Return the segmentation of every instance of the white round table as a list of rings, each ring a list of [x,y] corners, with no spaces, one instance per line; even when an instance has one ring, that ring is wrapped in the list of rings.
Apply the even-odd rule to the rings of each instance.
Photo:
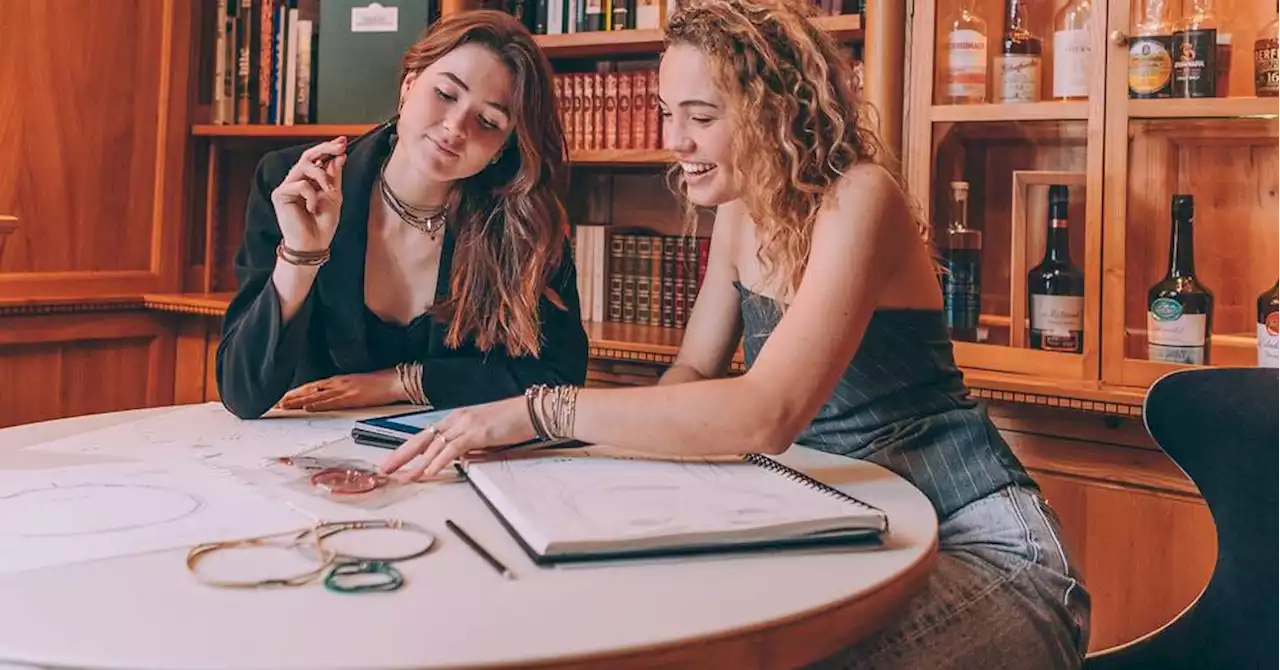
[[[536,567],[467,484],[423,483],[420,493],[374,513],[415,522],[436,533],[436,545],[428,555],[398,565],[407,583],[392,593],[337,594],[317,583],[285,589],[222,589],[197,583],[186,570],[184,548],[0,575],[0,662],[72,667],[150,669],[513,667],[792,667],[819,659],[883,626],[923,584],[936,554],[936,516],[928,500],[905,480],[878,466],[795,446],[778,460],[887,511],[891,529],[880,548],[854,551],[784,551],[561,568]],[[46,422],[0,430],[0,471],[82,464],[86,457],[47,453],[23,447],[172,410],[157,408]],[[507,581],[445,528],[445,517],[456,520],[518,576]],[[376,463],[387,452],[348,441],[339,448]]]

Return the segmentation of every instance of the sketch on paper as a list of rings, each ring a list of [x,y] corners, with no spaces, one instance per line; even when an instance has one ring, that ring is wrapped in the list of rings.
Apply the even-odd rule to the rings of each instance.
[[[638,537],[686,533],[721,532],[798,523],[818,518],[844,518],[852,512],[849,504],[744,461],[724,462],[708,459],[687,459],[682,462],[621,458],[598,458],[578,455],[571,456],[499,461],[471,466],[496,483],[515,514],[523,512],[547,525],[542,530],[558,540],[585,540],[604,537]]]
[[[32,471],[0,472],[0,573],[193,546],[199,543],[288,531],[311,525],[312,519],[279,500],[267,496],[235,478],[200,463],[175,460],[164,463],[116,463]]]
[[[218,402],[183,407],[135,421],[75,435],[29,447],[37,451],[104,456],[129,459],[148,459],[176,457],[207,462],[213,466],[248,468],[263,467],[269,459],[284,455],[294,455],[349,436],[353,421],[349,417],[290,414],[244,421],[230,413]]]
[[[149,485],[116,483],[112,484],[82,484],[28,489],[0,497],[0,535],[12,535],[29,538],[46,537],[66,537],[135,530],[180,520],[198,512],[204,503],[194,496],[179,490]]]

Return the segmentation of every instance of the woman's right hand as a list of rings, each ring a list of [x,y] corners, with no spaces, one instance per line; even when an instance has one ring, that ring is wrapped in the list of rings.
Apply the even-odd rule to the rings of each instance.
[[[289,249],[305,252],[320,252],[328,249],[336,231],[342,199],[342,174],[346,159],[347,137],[339,137],[333,140],[311,147],[305,151],[280,184],[270,195],[285,244]]]

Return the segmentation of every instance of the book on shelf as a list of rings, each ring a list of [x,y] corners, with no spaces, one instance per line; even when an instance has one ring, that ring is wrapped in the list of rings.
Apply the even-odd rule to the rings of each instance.
[[[661,121],[657,101],[657,66],[650,63],[631,63],[619,64],[602,62],[597,64],[594,72],[556,73],[553,84],[567,146],[572,151],[624,150],[656,150],[662,147]]]
[[[821,545],[874,545],[889,528],[886,512],[769,457],[757,454],[712,458],[649,458],[603,447],[587,446],[569,451],[544,451],[460,463],[457,468],[535,563],[548,564],[576,561],[785,548]]]
[[[572,245],[578,277],[579,296],[584,320],[602,322],[669,327],[684,327],[704,280],[709,253],[709,237],[661,234],[650,231],[630,229],[611,230],[608,226],[579,224],[576,228]]]
[[[260,124],[291,125],[315,121],[320,9],[319,0],[216,0],[211,121],[216,124]]]

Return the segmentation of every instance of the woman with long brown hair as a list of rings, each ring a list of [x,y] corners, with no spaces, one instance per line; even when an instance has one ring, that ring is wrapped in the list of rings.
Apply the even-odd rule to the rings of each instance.
[[[935,266],[920,217],[866,120],[849,64],[830,37],[812,24],[795,0],[684,0],[668,22],[659,85],[667,143],[679,161],[679,191],[690,204],[717,208],[708,267],[676,362],[656,386],[628,389],[530,388],[525,397],[460,409],[402,445],[382,466],[388,472],[420,459],[406,473],[432,475],[458,456],[543,435],[676,455],[780,453],[794,443],[883,465],[909,480],[931,500],[939,519],[939,558],[923,591],[870,639],[856,640],[823,666],[854,668],[1079,668],[1088,640],[1090,598],[1064,548],[1056,516],[981,407],[969,396],[946,329]],[[748,372],[726,379],[726,368],[741,340]]]
[[[245,238],[234,262],[240,287],[227,312],[217,358],[217,376],[222,402],[239,417],[258,417],[274,406],[315,411],[408,401],[443,409],[517,395],[532,384],[582,384],[585,379],[587,339],[582,324],[561,190],[565,179],[565,144],[552,88],[552,69],[524,26],[507,13],[483,10],[457,13],[434,24],[404,56],[398,116],[351,142],[342,137],[313,146],[289,148],[267,154],[258,165],[247,206]]]

